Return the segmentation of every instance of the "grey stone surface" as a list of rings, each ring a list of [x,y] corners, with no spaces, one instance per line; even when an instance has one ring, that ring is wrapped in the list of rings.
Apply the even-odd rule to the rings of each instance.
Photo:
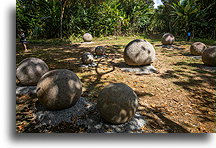
[[[19,63],[17,68],[16,71],[16,76],[18,80],[19,80],[21,84],[26,85],[37,85],[37,84],[39,80],[42,76],[44,74],[49,71],[48,65],[42,60],[38,58],[28,58],[26,59],[25,59]]]
[[[192,58],[195,59],[202,59],[202,56],[198,56],[188,55],[187,56]]]
[[[86,52],[82,54],[81,59],[84,65],[85,64],[89,64],[93,63],[94,59],[93,53],[92,55],[90,52]]]
[[[147,74],[156,73],[158,72],[156,68],[155,67],[151,65],[141,66],[130,66],[124,63],[119,63],[114,65],[118,67],[123,71],[126,72],[130,72],[141,75],[143,74]]]
[[[134,116],[138,106],[138,98],[134,91],[130,87],[123,83],[113,83],[104,87],[100,93],[99,94],[97,102],[97,108],[102,118],[103,118],[110,123],[115,124],[121,124],[130,121],[133,116]]]
[[[145,40],[140,39],[136,39],[127,44],[124,51],[124,59],[126,64],[134,66],[141,65],[147,65],[151,63],[155,60],[155,50],[152,44]]]
[[[216,67],[216,46],[212,46],[210,47],[205,50],[204,51],[202,55],[202,60],[204,64],[208,66],[212,66]]]
[[[82,42],[82,44],[93,44],[95,42]]]
[[[174,43],[175,39],[175,38],[172,34],[168,33],[166,33],[162,36],[162,40],[161,41],[163,45],[172,45]]]
[[[89,33],[85,33],[83,36],[84,43],[85,42],[91,42],[93,38],[91,34]]]
[[[46,125],[50,125],[54,126],[59,124],[60,123],[64,121],[67,122],[71,122],[71,118],[73,117],[77,117],[85,115],[88,111],[89,108],[92,104],[86,101],[87,100],[83,98],[79,98],[79,99],[75,105],[69,108],[61,110],[49,110],[42,105],[42,104],[38,102],[36,105],[36,113],[35,113],[37,120],[41,123],[39,124]]]
[[[100,56],[105,55],[106,49],[105,47],[101,46],[97,46],[95,49],[95,54]]]
[[[42,105],[38,102],[36,106],[36,112],[35,114],[36,118],[39,122],[39,126],[45,125],[47,127],[56,126],[60,123],[64,121],[65,122],[71,123],[73,118],[77,118],[76,123],[72,123],[77,125],[78,126],[87,128],[86,132],[91,133],[131,133],[135,132],[136,133],[140,133],[143,131],[141,127],[145,126],[146,122],[145,118],[137,112],[133,118],[130,121],[123,124],[115,125],[107,123],[106,121],[102,119],[96,109],[96,105],[87,101],[86,99],[81,97],[77,102],[76,105],[64,110],[52,111],[48,110]]]
[[[79,63],[79,67],[85,67],[83,68],[93,67],[97,66],[97,64],[93,62],[94,63],[88,64],[82,64],[84,63],[80,64]]]
[[[32,94],[36,94],[36,86],[16,86],[16,95],[21,95]]]
[[[205,44],[201,42],[197,42],[193,43],[190,47],[190,53],[193,55],[197,56],[201,56],[205,49],[207,48]]]
[[[81,82],[77,76],[76,74],[69,70],[65,69],[56,69],[58,70],[53,70],[48,72],[42,76],[37,85],[37,89],[36,91],[38,98],[39,101],[47,108],[51,110],[56,110],[65,109],[70,107],[76,104],[77,100],[80,98],[82,91],[82,86]]]

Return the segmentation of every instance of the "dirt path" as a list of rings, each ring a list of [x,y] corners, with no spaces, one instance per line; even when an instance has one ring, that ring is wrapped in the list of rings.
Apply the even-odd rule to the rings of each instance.
[[[160,133],[175,132],[192,133],[215,132],[215,68],[210,68],[203,66],[201,59],[195,59],[189,56],[189,44],[184,42],[178,42],[174,45],[176,49],[162,48],[159,41],[149,40],[155,47],[157,55],[157,60],[152,64],[159,72],[148,75],[137,75],[133,73],[123,72],[117,67],[113,67],[113,65],[124,62],[122,53],[127,43],[134,38],[114,39],[99,41],[101,40],[96,41],[92,44],[78,44],[59,46],[44,46],[32,45],[31,51],[27,53],[17,52],[17,64],[23,59],[29,57],[37,57],[42,59],[49,65],[50,69],[65,68],[74,71],[80,78],[83,84],[83,97],[89,98],[89,101],[95,102],[99,92],[106,84],[117,82],[122,82],[133,88],[139,98],[139,110],[145,117],[147,121],[147,125],[143,128],[146,133]],[[88,51],[93,52],[95,47],[99,45],[106,46],[109,57],[102,60],[99,65],[96,73],[95,68],[80,68],[78,65],[80,62],[78,58],[83,52]],[[32,109],[28,102],[34,102],[37,100],[36,96],[17,96],[17,132],[25,132],[25,129],[34,121],[33,117],[28,121],[25,120],[26,116],[21,113],[25,112],[31,117]],[[25,103],[19,103],[19,100],[24,100],[30,100]]]

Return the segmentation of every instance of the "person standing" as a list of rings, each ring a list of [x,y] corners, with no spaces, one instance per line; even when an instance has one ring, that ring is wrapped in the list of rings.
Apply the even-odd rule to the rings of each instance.
[[[27,42],[24,31],[22,30],[20,30],[20,43],[21,43],[23,47],[25,52],[28,52],[27,47]]]
[[[189,32],[187,32],[187,41],[191,41],[190,40],[191,33]]]

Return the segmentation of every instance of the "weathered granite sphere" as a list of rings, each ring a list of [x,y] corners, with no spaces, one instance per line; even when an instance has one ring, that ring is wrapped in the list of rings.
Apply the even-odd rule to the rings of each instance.
[[[96,56],[97,55],[104,55],[106,51],[106,48],[102,46],[97,46],[95,49]]]
[[[151,64],[155,58],[155,50],[152,44],[145,40],[141,39],[136,39],[127,44],[124,51],[124,57],[125,63],[132,66],[147,65]]]
[[[82,54],[81,59],[84,64],[89,64],[93,63],[94,59],[93,55],[89,52],[86,52]]]
[[[202,54],[206,48],[207,48],[205,44],[201,42],[197,42],[193,43],[190,47],[190,53],[193,55],[198,55],[196,56],[202,55]]]
[[[38,82],[42,75],[49,71],[49,68],[47,64],[42,60],[38,58],[27,58],[20,62],[16,70],[16,76],[18,80],[19,80],[21,84],[26,85],[37,85]]]
[[[102,118],[103,118],[107,121],[113,124],[120,124],[124,123],[128,121],[134,116],[136,111],[138,107],[138,100],[137,96],[133,90],[128,86],[126,84],[120,83],[113,83],[104,87],[102,91],[100,92],[97,103],[97,108]]]
[[[84,43],[85,42],[91,42],[93,38],[91,34],[89,33],[85,33],[83,36]]]
[[[78,77],[75,73],[69,70],[65,69],[57,69],[48,72],[44,74],[38,82],[36,91],[38,98],[39,102],[44,105],[47,109],[52,110],[56,110],[65,109],[70,107],[76,104],[76,103],[80,97],[82,92],[82,86],[81,82]]]
[[[204,64],[208,66],[212,66],[216,67],[216,46],[212,46],[210,47],[205,50],[204,51],[202,55],[202,60]]]
[[[166,33],[162,36],[162,40],[161,41],[163,45],[172,45],[174,43],[175,39],[175,38],[172,34],[168,33]]]

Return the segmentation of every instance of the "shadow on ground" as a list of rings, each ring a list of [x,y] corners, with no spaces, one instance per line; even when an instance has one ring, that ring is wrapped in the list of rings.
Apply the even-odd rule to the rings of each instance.
[[[178,62],[173,65],[179,70],[168,70],[164,73],[160,75],[161,78],[166,79],[171,79],[174,84],[179,86],[190,93],[191,103],[195,105],[196,109],[198,109],[201,113],[202,114],[197,114],[195,115],[199,118],[200,122],[215,122],[215,102],[216,104],[215,98],[216,100],[215,93],[215,86],[216,82],[215,78],[216,76],[215,71],[216,67],[209,67],[202,64],[196,63],[180,62]]]

